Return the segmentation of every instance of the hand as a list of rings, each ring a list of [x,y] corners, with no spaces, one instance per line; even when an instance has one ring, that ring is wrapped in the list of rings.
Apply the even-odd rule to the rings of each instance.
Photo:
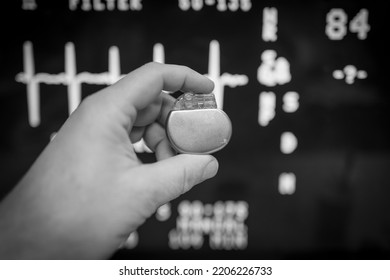
[[[171,149],[164,130],[165,120],[174,100],[171,96],[164,94],[161,90],[174,91],[178,90],[207,93],[213,90],[213,82],[188,67],[150,63],[135,70],[116,83],[86,98],[68,119],[25,176],[0,206],[0,258],[43,259],[93,259],[110,257],[124,240],[162,205],[191,189],[195,185],[215,175],[219,166],[215,158],[209,155],[176,155]],[[156,155],[157,162],[150,164],[141,164],[131,144],[143,138]]]

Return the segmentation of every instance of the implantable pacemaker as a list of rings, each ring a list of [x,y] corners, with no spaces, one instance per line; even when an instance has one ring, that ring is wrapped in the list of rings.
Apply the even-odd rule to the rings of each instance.
[[[185,93],[177,98],[172,109],[167,118],[166,125],[166,129],[167,135],[172,147],[179,153],[198,154],[210,154],[219,151],[227,145],[231,137],[232,131],[232,125],[230,120],[225,112],[217,108],[215,97],[213,93],[206,94],[194,93]]]

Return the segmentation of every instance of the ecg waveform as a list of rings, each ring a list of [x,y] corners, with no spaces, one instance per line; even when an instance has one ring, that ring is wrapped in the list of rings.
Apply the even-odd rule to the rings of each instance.
[[[35,66],[33,52],[33,46],[31,42],[25,42],[23,49],[24,72],[17,75],[16,80],[27,85],[27,99],[29,123],[33,127],[39,126],[41,121],[40,116],[40,94],[39,85],[40,83],[51,84],[60,84],[68,86],[68,110],[70,114],[76,109],[81,101],[81,84],[84,83],[89,84],[108,85],[114,83],[124,76],[120,74],[120,65],[119,52],[118,48],[114,46],[109,49],[109,71],[107,72],[94,74],[88,72],[84,72],[77,74],[75,48],[73,43],[67,43],[65,46],[65,72],[57,74],[41,73],[35,73]]]
[[[68,97],[68,109],[69,115],[77,108],[81,101],[81,87],[82,83],[100,85],[110,85],[122,78],[120,62],[120,56],[118,47],[114,46],[110,47],[108,58],[109,63],[108,68],[108,72],[98,73],[82,72],[77,74],[77,63],[74,43],[69,42],[65,46],[65,72],[56,74],[42,73],[35,73],[35,65],[32,42],[28,41],[23,44],[23,56],[24,72],[20,73],[16,75],[16,81],[23,83],[27,85],[27,96],[28,118],[30,126],[37,127],[41,124],[40,109],[40,90],[39,86],[41,83],[50,84],[66,85],[68,89],[67,93]],[[248,77],[244,75],[224,73],[221,76],[220,65],[220,46],[218,42],[214,40],[210,42],[209,50],[208,77],[213,80],[215,85],[214,92],[219,109],[223,109],[224,91],[225,86],[233,87],[246,85],[248,82]],[[153,61],[161,63],[165,63],[165,53],[163,44],[158,43],[153,46]],[[134,148],[137,153],[152,152],[142,139],[134,144]]]
[[[41,73],[35,73],[35,66],[32,43],[28,41],[24,43],[23,52],[24,72],[20,73],[16,75],[16,81],[23,83],[27,85],[27,100],[29,124],[33,127],[39,126],[41,121],[40,116],[40,96],[39,83],[66,85],[68,88],[68,110],[70,114],[77,108],[81,101],[81,83],[101,85],[110,85],[122,78],[120,67],[120,58],[119,49],[115,46],[109,47],[109,59],[108,72],[98,73],[82,72],[77,74],[76,57],[74,44],[70,42],[65,45],[65,72],[57,74]],[[215,82],[214,94],[219,108],[223,108],[224,86],[234,87],[248,84],[248,77],[244,75],[224,73],[221,76],[220,65],[220,47],[218,42],[214,40],[210,42],[209,55],[208,74],[205,75]],[[165,56],[163,44],[155,44],[153,48],[153,60],[161,63],[165,63]]]

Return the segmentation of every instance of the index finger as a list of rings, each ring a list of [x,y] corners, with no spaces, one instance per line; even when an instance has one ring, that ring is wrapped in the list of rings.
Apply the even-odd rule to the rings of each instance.
[[[110,87],[110,94],[114,95],[114,102],[126,112],[130,115],[134,113],[134,109],[136,109],[135,113],[145,108],[155,100],[162,90],[171,91],[176,91],[180,90],[185,92],[210,93],[215,86],[211,80],[186,66],[163,64],[151,62],[135,70]]]

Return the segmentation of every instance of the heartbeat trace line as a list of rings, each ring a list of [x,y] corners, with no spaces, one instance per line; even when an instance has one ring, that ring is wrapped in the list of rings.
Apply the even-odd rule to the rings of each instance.
[[[109,59],[108,72],[98,73],[82,72],[77,74],[75,47],[73,43],[69,42],[65,44],[65,72],[56,74],[42,73],[35,73],[35,66],[32,42],[28,41],[23,44],[23,62],[24,72],[16,74],[16,81],[27,85],[27,99],[29,124],[33,127],[39,126],[41,122],[40,113],[40,94],[39,83],[67,85],[68,89],[67,93],[68,97],[68,108],[69,116],[77,107],[81,101],[81,84],[84,83],[88,84],[107,85],[113,84],[125,75],[121,75],[119,48],[115,46],[109,47]],[[244,75],[224,73],[220,75],[220,47],[218,41],[214,40],[210,42],[209,51],[208,77],[215,82],[214,94],[219,108],[223,109],[224,86],[234,87],[248,84],[248,77]],[[159,43],[154,45],[153,50],[153,61],[165,63],[165,59],[164,46]]]
[[[114,83],[124,76],[120,74],[120,67],[119,52],[118,48],[114,46],[109,48],[109,72],[98,73],[96,74],[85,72],[77,74],[75,49],[73,43],[67,43],[65,46],[65,73],[54,74],[42,73],[35,74],[35,68],[33,52],[33,47],[31,42],[25,42],[23,47],[24,67],[24,72],[17,74],[16,81],[27,84],[27,98],[29,122],[32,127],[36,127],[40,125],[40,96],[39,83],[68,85],[68,107],[69,115],[75,110],[81,101],[81,84],[84,83],[89,84],[108,85]]]

